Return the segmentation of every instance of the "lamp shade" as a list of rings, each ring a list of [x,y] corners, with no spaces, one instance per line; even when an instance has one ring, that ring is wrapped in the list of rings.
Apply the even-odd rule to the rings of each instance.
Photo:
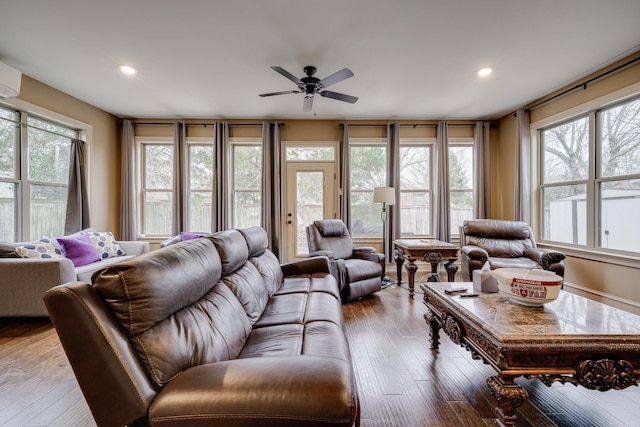
[[[373,194],[373,203],[384,203],[388,205],[393,205],[396,203],[395,190],[393,187],[375,187]]]

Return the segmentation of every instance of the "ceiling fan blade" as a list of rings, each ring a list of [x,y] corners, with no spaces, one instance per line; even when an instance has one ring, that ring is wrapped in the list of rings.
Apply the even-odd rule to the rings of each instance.
[[[281,67],[277,66],[272,66],[271,68],[275,71],[292,81],[298,85],[302,84],[302,81],[298,78]]]
[[[313,96],[308,96],[310,97],[305,96],[303,103],[303,112],[308,112],[312,110],[313,104],[313,100],[314,100]]]
[[[324,87],[327,87],[342,81],[353,76],[353,72],[347,68],[345,68],[337,72],[326,77],[318,82],[320,84]]]
[[[274,96],[279,95],[290,94],[294,94],[301,93],[300,91],[290,90],[288,91],[273,92],[271,93],[259,94],[259,96],[264,97]]]
[[[320,92],[321,96],[346,102],[352,103],[356,103],[358,101],[358,97],[330,91],[324,91]]]

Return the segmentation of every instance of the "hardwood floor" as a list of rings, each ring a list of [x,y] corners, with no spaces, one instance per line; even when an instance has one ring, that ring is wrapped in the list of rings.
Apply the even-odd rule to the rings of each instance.
[[[471,354],[442,335],[440,349],[437,353],[428,348],[428,330],[423,318],[425,310],[420,293],[410,301],[407,288],[391,286],[369,298],[344,305],[343,310],[356,371],[362,408],[361,427],[460,426],[495,426],[494,400],[484,380],[495,372],[480,361],[471,359]],[[16,320],[0,319],[0,426],[91,426],[95,425],[49,319]],[[531,398],[518,411],[518,426],[565,426],[590,427],[640,426],[640,386],[621,391],[598,392],[570,385],[547,387],[538,381],[521,379],[517,382],[526,389]]]

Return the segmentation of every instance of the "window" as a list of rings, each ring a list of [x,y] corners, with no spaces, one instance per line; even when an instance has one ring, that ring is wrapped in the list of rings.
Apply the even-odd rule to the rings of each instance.
[[[432,161],[433,142],[421,141],[408,142],[401,140],[400,145],[400,216],[401,232],[403,236],[413,236],[432,235],[432,228],[433,220],[432,215],[433,197],[432,184],[433,180],[432,175],[433,168]]]
[[[386,142],[362,141],[355,142],[351,140],[350,145],[351,213],[352,217],[351,231],[353,235],[382,235],[382,222],[379,209],[373,209],[373,188],[386,186],[387,180],[387,163]]]
[[[635,218],[640,210],[640,98],[589,112],[585,115],[540,130],[541,167],[540,182],[543,238],[550,241],[614,251],[640,253],[640,226]]]
[[[186,226],[188,231],[209,231],[211,228],[211,223],[212,201],[214,161],[213,141],[210,139],[200,141],[193,139],[187,139],[187,163],[188,173],[187,194],[186,198],[187,202],[187,222]]]
[[[261,143],[255,142],[246,142],[234,141],[232,144],[232,173],[233,177],[232,188],[232,214],[233,222],[232,227],[237,228],[242,228],[261,225],[262,187],[262,147]]]
[[[473,172],[474,168],[473,163],[473,140],[465,142],[459,142],[449,143],[449,181],[450,203],[450,231],[451,235],[459,235],[459,226],[463,224],[464,220],[473,218],[473,199],[474,185]]]
[[[79,136],[78,130],[21,112],[0,107],[0,214],[3,219],[0,229],[0,241],[34,240],[46,236],[64,235],[71,140]]]
[[[157,139],[151,140],[139,139],[140,156],[142,165],[141,176],[141,234],[148,236],[169,236],[172,232],[173,177],[174,163],[173,141],[169,139]]]

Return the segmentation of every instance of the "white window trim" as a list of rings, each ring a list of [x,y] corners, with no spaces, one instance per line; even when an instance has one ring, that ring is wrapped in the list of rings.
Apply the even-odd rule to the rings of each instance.
[[[145,230],[144,215],[144,202],[143,175],[145,171],[144,164],[144,157],[142,153],[142,148],[145,143],[155,143],[174,146],[174,141],[173,137],[135,136],[135,148],[137,169],[136,178],[137,200],[138,211],[137,213],[139,228],[138,234],[140,239],[161,239],[169,237],[171,233],[167,236],[163,235],[151,235],[140,232],[140,230]]]
[[[599,97],[569,109],[530,123],[531,147],[531,157],[532,161],[531,174],[531,214],[532,224],[536,230],[541,230],[540,199],[540,191],[539,182],[541,168],[539,154],[540,147],[539,130],[561,122],[567,121],[595,110],[602,109],[640,95],[640,83],[634,84]],[[555,248],[572,257],[592,261],[597,261],[617,265],[635,268],[640,268],[640,256],[630,255],[605,251],[597,247],[578,247],[571,245],[541,240],[539,234],[536,238],[540,247]],[[592,235],[592,229],[588,233]]]
[[[424,191],[428,192],[430,200],[429,199],[429,204],[431,212],[430,225],[431,234],[426,235],[420,234],[411,234],[401,235],[401,238],[433,238],[435,227],[435,217],[434,213],[435,199],[435,190],[434,186],[435,182],[435,158],[436,160],[435,149],[437,140],[433,137],[426,138],[422,137],[420,138],[400,138],[400,147],[405,146],[413,147],[430,146],[431,150],[430,159],[430,174],[429,181],[432,188],[421,190],[406,190],[407,193]],[[403,192],[402,187],[400,187],[399,192]]]

